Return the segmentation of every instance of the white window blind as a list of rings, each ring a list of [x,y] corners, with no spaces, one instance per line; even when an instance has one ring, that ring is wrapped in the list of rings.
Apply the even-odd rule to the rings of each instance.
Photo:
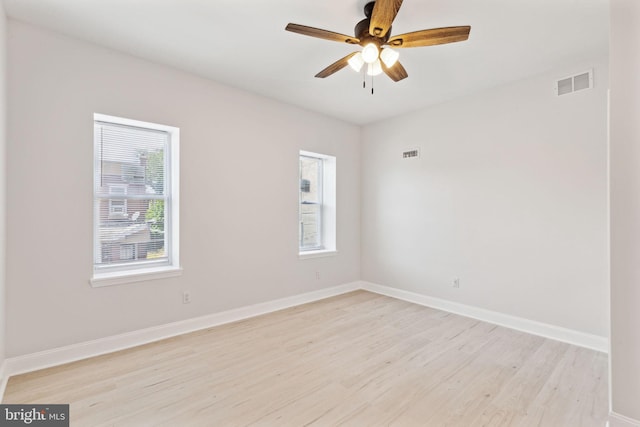
[[[171,226],[172,206],[171,202],[170,147],[171,135],[168,131],[96,120],[94,124],[95,151],[94,184],[94,269],[98,271],[127,270],[154,265],[171,265]]]

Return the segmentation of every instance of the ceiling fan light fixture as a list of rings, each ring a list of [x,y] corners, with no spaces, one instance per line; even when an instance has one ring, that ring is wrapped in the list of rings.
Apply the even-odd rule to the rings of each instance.
[[[362,57],[364,61],[368,64],[371,64],[378,60],[379,54],[378,47],[373,43],[367,43],[362,50]]]
[[[397,61],[399,57],[399,53],[396,51],[389,48],[384,48],[380,54],[380,59],[383,61],[387,68],[391,68]]]
[[[376,60],[372,63],[369,63],[368,66],[367,71],[367,75],[372,76],[376,76],[381,74],[383,70],[381,65],[380,60]]]
[[[365,62],[360,52],[358,52],[347,61],[349,65],[354,71],[359,72],[362,68]]]

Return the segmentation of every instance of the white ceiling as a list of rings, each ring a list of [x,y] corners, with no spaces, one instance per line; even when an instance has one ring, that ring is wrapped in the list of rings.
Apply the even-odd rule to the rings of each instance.
[[[367,0],[3,0],[10,17],[194,73],[239,88],[358,124],[364,124],[410,111],[531,75],[607,55],[609,30],[609,0],[405,0],[393,25],[393,34],[445,26],[472,25],[469,41],[444,45],[400,50],[400,59],[410,77],[396,84],[382,74],[374,79],[375,95],[362,88],[362,75],[346,68],[325,79],[313,78],[317,72],[354,50],[353,46],[304,36],[284,31],[286,24],[291,22],[351,35],[355,24],[364,17],[362,9]]]

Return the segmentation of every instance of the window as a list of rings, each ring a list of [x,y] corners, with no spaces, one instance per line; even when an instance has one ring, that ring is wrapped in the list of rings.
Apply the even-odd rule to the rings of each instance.
[[[94,118],[94,273],[91,282],[94,287],[179,274],[178,198],[179,130],[172,127],[96,114]]]
[[[127,201],[124,199],[109,199],[109,212],[110,216],[121,215],[126,216],[127,205]]]
[[[109,216],[112,217],[118,215],[126,215],[127,211],[127,200],[120,198],[109,198]],[[120,196],[126,196],[127,192],[127,188],[126,185],[109,185],[109,197]]]
[[[301,256],[327,255],[335,252],[336,248],[335,225],[336,205],[335,201],[336,163],[335,157],[309,152],[301,151],[299,158],[299,251]]]
[[[136,249],[135,251],[136,245],[134,244],[124,244],[120,246],[120,259],[123,260],[132,260],[136,258]]]

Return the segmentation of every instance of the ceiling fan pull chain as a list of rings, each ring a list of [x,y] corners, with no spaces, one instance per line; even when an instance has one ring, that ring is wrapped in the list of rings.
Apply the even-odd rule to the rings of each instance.
[[[362,73],[363,75],[363,89],[366,88],[366,73],[365,71],[366,67],[363,67]]]
[[[374,76],[372,74],[371,79],[371,93],[373,96],[374,92],[374,83],[373,85],[374,80]]]

